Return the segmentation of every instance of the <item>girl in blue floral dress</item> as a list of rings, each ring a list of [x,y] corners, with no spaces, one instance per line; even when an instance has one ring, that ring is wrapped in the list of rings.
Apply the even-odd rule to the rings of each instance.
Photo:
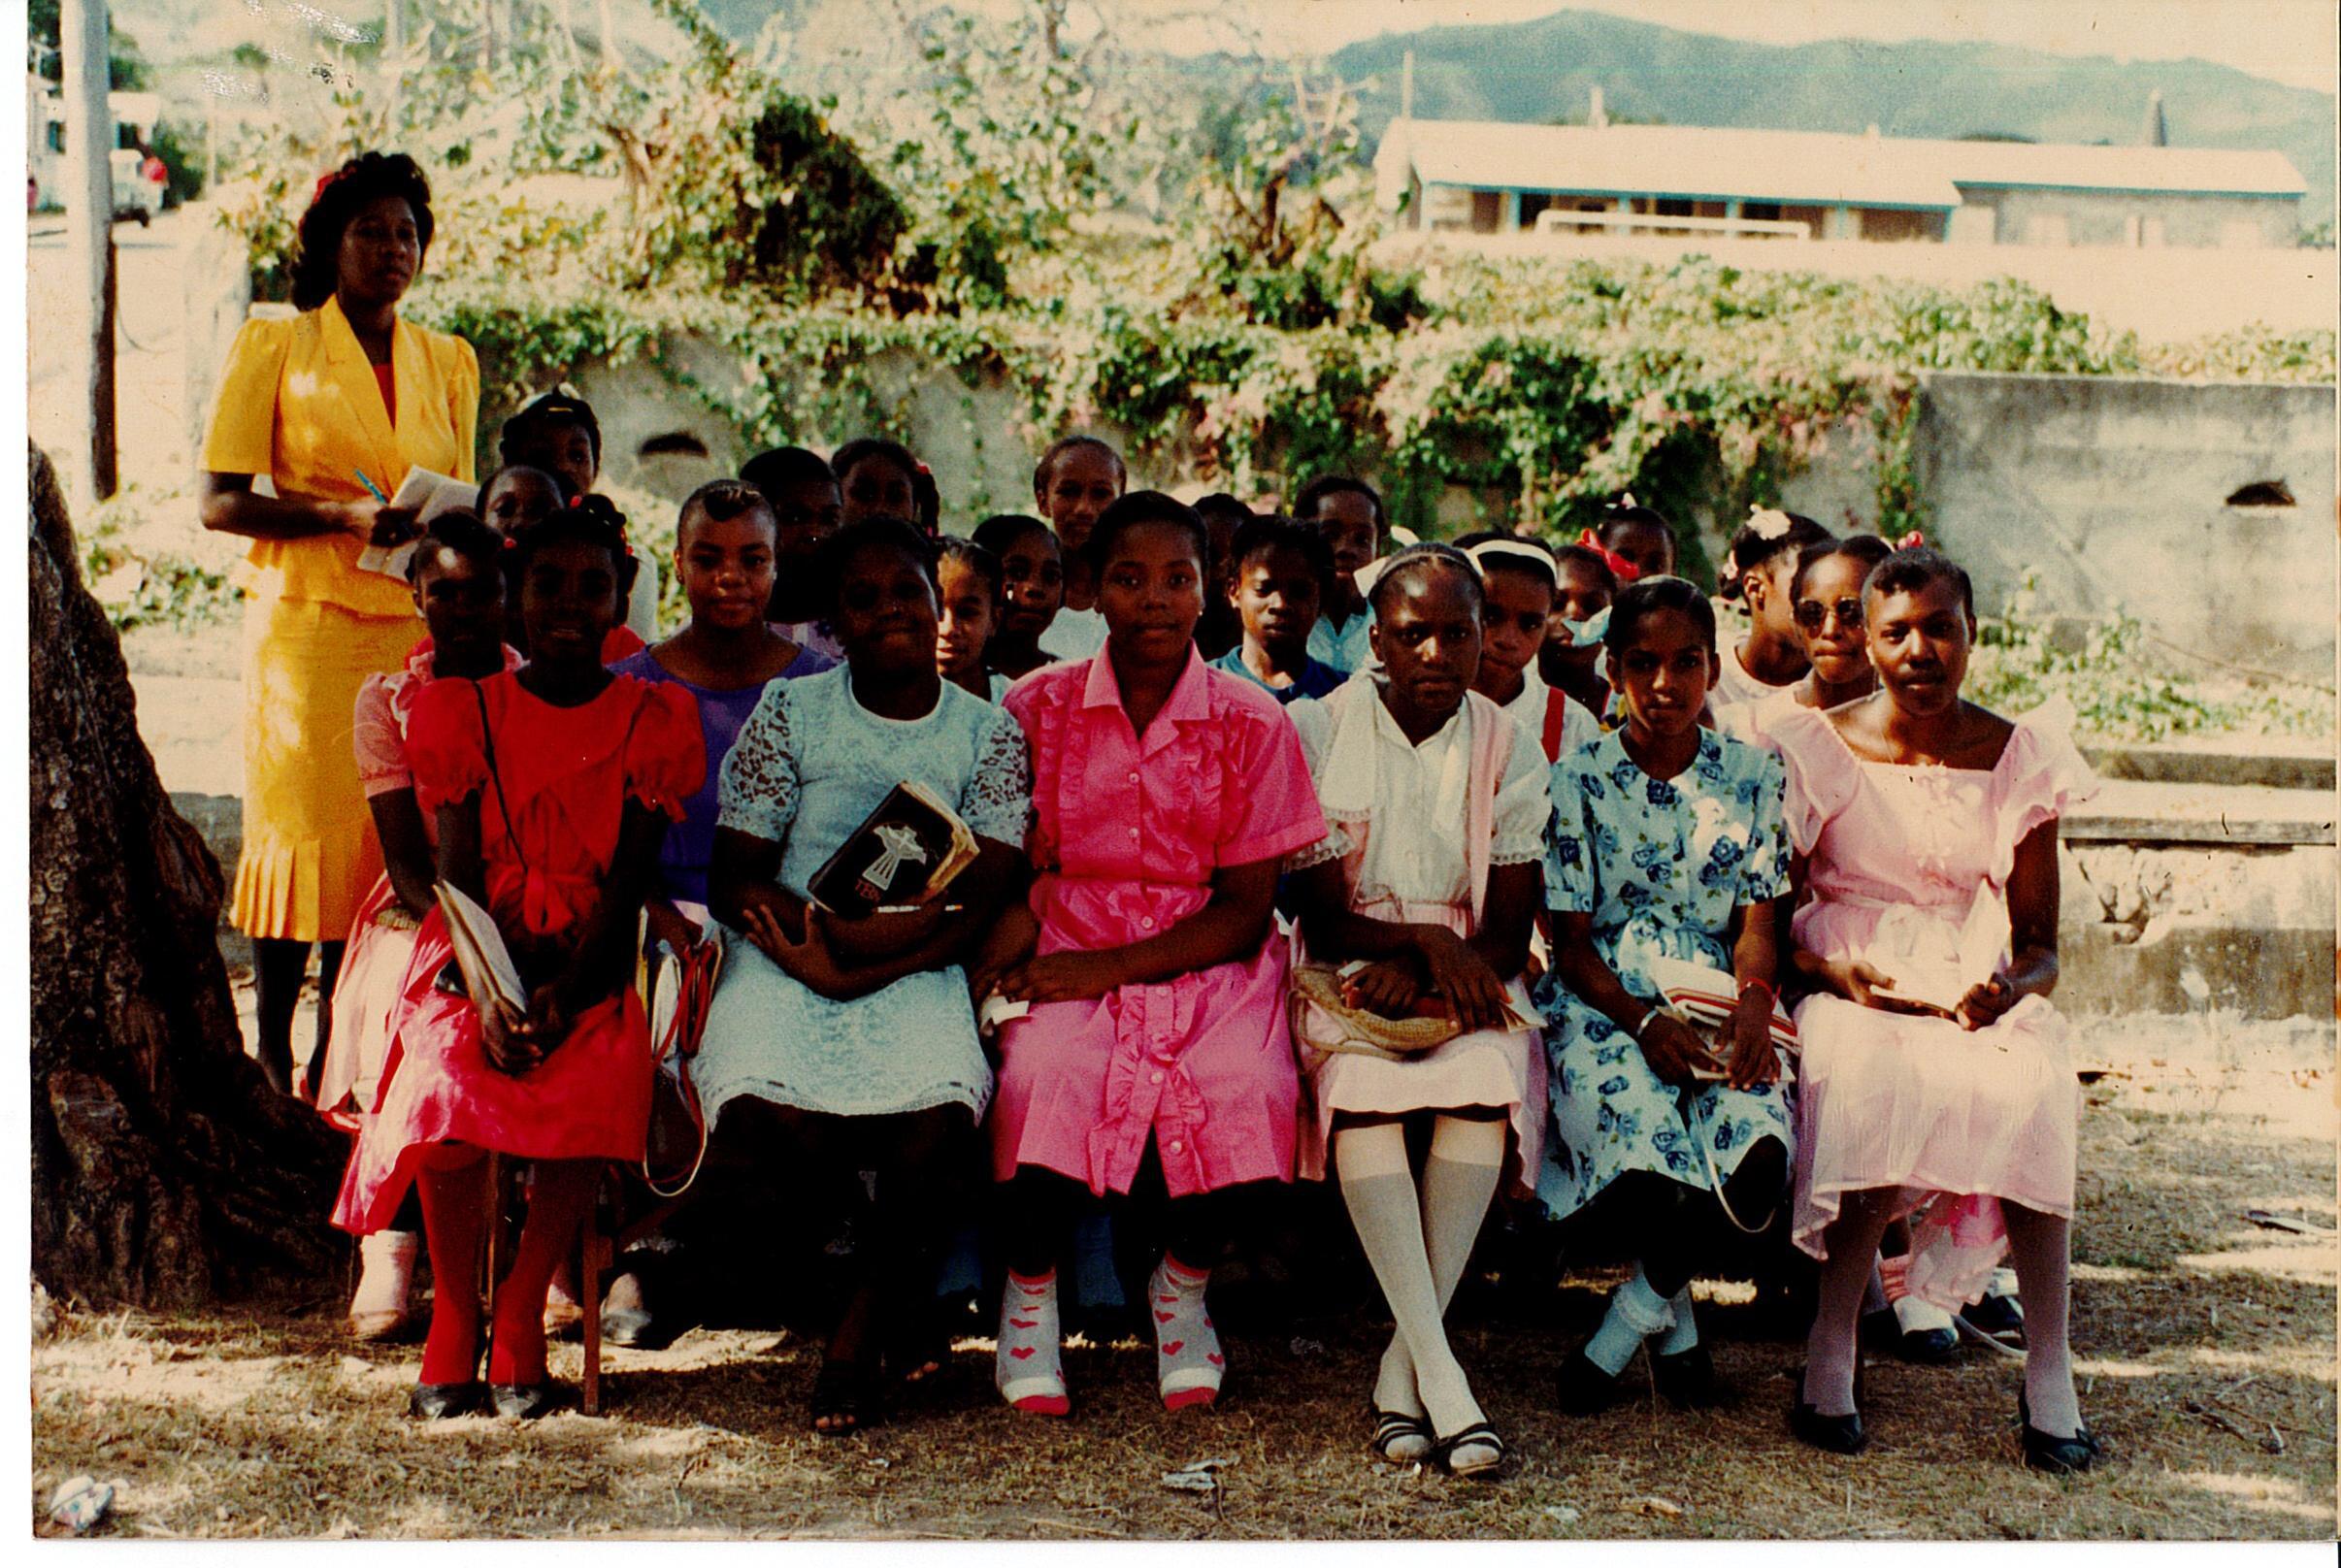
[[[1539,982],[1556,1137],[1548,1138],[1537,1195],[1562,1220],[1596,1200],[1626,1209],[1632,1233],[1649,1237],[1632,1278],[1613,1292],[1602,1325],[1562,1371],[1562,1408],[1584,1415],[1608,1405],[1633,1351],[1649,1340],[1656,1388],[1686,1409],[1714,1401],[1713,1364],[1698,1341],[1689,1288],[1697,1241],[1719,1198],[1742,1226],[1766,1225],[1783,1195],[1793,1144],[1792,1103],[1770,1029],[1775,964],[1773,900],[1789,892],[1781,764],[1768,753],[1699,727],[1698,717],[1718,670],[1714,611],[1704,595],[1686,580],[1661,576],[1634,582],[1617,594],[1605,638],[1609,675],[1628,715],[1624,727],[1562,758],[1553,770],[1545,878],[1555,962]],[[1728,1065],[1679,1018],[1659,1008],[1649,963],[1661,957],[1731,972],[1739,1002],[1724,1029]]]

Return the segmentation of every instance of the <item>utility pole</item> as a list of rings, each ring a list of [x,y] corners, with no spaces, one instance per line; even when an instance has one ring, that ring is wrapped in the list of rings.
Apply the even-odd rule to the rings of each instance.
[[[61,86],[66,144],[66,246],[69,262],[68,329],[74,356],[76,402],[85,396],[89,429],[88,445],[70,454],[71,483],[90,502],[105,500],[117,489],[114,342],[115,333],[115,254],[111,237],[114,208],[110,157],[115,135],[109,98],[110,76],[108,0],[63,0],[60,16]]]

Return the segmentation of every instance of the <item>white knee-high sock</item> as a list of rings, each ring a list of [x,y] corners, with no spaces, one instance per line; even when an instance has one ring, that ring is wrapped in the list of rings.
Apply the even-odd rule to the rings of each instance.
[[[1504,1122],[1442,1116],[1435,1121],[1421,1185],[1422,1223],[1441,1317],[1449,1310],[1498,1186],[1507,1146],[1508,1127]],[[1377,1403],[1381,1408],[1418,1415],[1422,1413],[1413,1385],[1414,1368],[1402,1335],[1394,1332],[1377,1379]]]
[[[1668,1330],[1673,1324],[1668,1299],[1659,1295],[1649,1284],[1641,1265],[1637,1263],[1633,1276],[1613,1290],[1603,1321],[1584,1349],[1585,1356],[1613,1378],[1620,1375],[1645,1337]]]
[[[1414,1370],[1417,1393],[1436,1431],[1453,1432],[1479,1421],[1483,1416],[1446,1341],[1438,1293],[1432,1271],[1419,1196],[1407,1160],[1403,1127],[1390,1124],[1340,1129],[1334,1135],[1333,1150],[1342,1193],[1357,1233],[1382,1290]]]

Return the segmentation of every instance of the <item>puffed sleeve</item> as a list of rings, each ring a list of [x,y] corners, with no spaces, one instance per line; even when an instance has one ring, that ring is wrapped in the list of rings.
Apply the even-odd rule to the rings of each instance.
[[[1279,708],[1229,711],[1224,720],[1234,732],[1226,756],[1230,776],[1225,790],[1214,859],[1216,866],[1229,866],[1280,858],[1326,836],[1326,825],[1296,730]],[[1274,703],[1264,692],[1261,700]]]
[[[973,770],[957,805],[960,816],[978,836],[1019,850],[1023,849],[1031,805],[1032,786],[1029,751],[1023,728],[1010,713],[995,708],[987,710]]]
[[[1550,793],[1551,768],[1544,759],[1539,740],[1516,730],[1516,735],[1495,798],[1490,866],[1499,866],[1535,863],[1545,855],[1546,831],[1552,811]]]
[[[644,684],[641,704],[631,734],[624,762],[628,797],[678,823],[684,818],[688,800],[705,783],[707,768],[706,746],[696,701],[680,684]]]
[[[211,473],[262,475],[273,474],[276,417],[279,390],[294,326],[290,320],[247,320],[238,332],[223,370],[203,445],[199,468]]]
[[[1597,832],[1594,811],[1609,786],[1587,764],[1592,752],[1584,751],[1564,757],[1550,768],[1548,787],[1552,804],[1544,844],[1546,908],[1553,913],[1594,913],[1598,907],[1599,889],[1595,862]]]
[[[1322,779],[1332,738],[1334,719],[1321,699],[1303,698],[1285,705],[1284,711],[1293,726],[1313,783]],[[1355,846],[1349,835],[1338,823],[1329,818],[1325,836],[1289,854],[1284,868],[1288,874],[1347,856]]]
[[[392,708],[390,677],[378,673],[368,676],[359,691],[354,706],[352,742],[362,790],[368,799],[412,787],[413,779],[407,758],[407,743]]]
[[[770,683],[723,763],[719,774],[718,828],[744,833],[775,843],[784,843],[799,806],[800,779],[789,717],[790,682],[776,680]]]
[[[1792,856],[1785,817],[1785,772],[1780,760],[1769,752],[1751,747],[1746,750],[1753,763],[1753,817],[1748,853],[1741,867],[1741,889],[1737,901],[1742,905],[1784,897],[1791,891],[1790,870]]]
[[[482,696],[479,684],[468,679],[450,677],[435,680],[420,693],[409,722],[406,742],[407,765],[412,771],[419,804],[427,815],[481,791],[488,777],[482,723]]]
[[[1859,786],[1859,763],[1821,711],[1797,705],[1779,714],[1769,725],[1768,737],[1785,767],[1783,812],[1789,843],[1797,854],[1810,854],[1825,827],[1849,805]]]
[[[2003,887],[2012,869],[2017,846],[2043,823],[2062,818],[2070,808],[2093,798],[2099,788],[2096,776],[2069,735],[2070,705],[2053,702],[2020,717],[1993,775],[1992,800],[1995,833],[1992,881]]]
[[[476,482],[476,441],[480,380],[476,351],[465,339],[453,336],[453,364],[446,379],[449,415],[456,441],[455,471],[452,476],[466,482]]]

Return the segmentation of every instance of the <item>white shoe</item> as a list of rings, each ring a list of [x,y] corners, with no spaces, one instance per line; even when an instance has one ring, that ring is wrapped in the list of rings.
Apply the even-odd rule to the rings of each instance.
[[[348,1310],[348,1326],[352,1336],[365,1342],[393,1339],[418,1320],[411,1302],[414,1263],[421,1250],[422,1236],[412,1232],[381,1230],[362,1236],[360,1243],[361,1276]]]

